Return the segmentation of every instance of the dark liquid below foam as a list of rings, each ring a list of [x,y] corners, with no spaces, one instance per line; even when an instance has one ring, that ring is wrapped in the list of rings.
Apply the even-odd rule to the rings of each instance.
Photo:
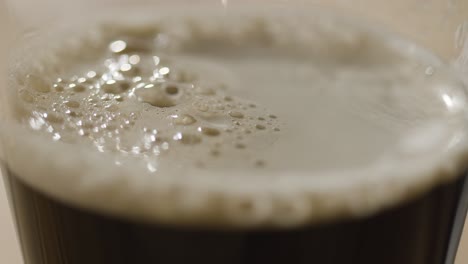
[[[298,264],[307,263],[336,264],[340,263],[421,264],[444,264],[455,213],[459,202],[464,179],[437,188],[416,200],[365,219],[341,221],[317,226],[305,227],[284,231],[265,230],[251,231],[220,231],[204,229],[187,229],[155,225],[140,224],[97,214],[68,206],[38,192],[23,183],[14,176],[5,172],[5,177],[9,187],[26,264],[177,264],[181,263],[226,264]]]

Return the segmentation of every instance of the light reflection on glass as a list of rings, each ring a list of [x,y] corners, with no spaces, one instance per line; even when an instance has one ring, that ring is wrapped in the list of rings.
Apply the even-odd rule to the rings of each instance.
[[[164,142],[161,146],[162,149],[164,150],[168,150],[169,149],[169,145],[168,142]]]
[[[132,152],[134,154],[139,154],[141,151],[140,147],[136,146],[133,146],[132,149],[131,153]]]
[[[104,146],[105,142],[104,139],[100,138],[100,139],[95,140],[94,144],[98,150],[98,151],[103,152],[104,152]]]
[[[447,147],[447,150],[450,150],[454,148],[455,147],[460,146],[460,142],[462,141],[464,137],[467,137],[463,134],[461,133],[457,133],[459,134],[454,135],[452,139],[450,141]]]
[[[451,97],[447,94],[443,94],[442,97],[442,98],[448,109],[449,109],[453,108],[454,104],[454,102]]]
[[[444,104],[449,111],[454,112],[458,112],[464,109],[465,109],[466,103],[466,98],[464,95],[458,94],[449,93],[441,89],[441,98]]]
[[[43,118],[39,118],[35,117],[37,118],[31,118],[29,121],[29,125],[30,125],[32,129],[36,130],[40,130],[45,124],[45,122]]]
[[[53,136],[53,140],[56,141],[60,140],[61,138],[60,134],[56,133],[54,133]]]
[[[154,166],[156,165],[151,163],[152,162],[148,162],[147,165],[147,167],[149,171],[154,173],[155,171],[156,173],[157,169],[156,167],[158,166]]]
[[[181,140],[183,136],[182,137],[182,133],[178,132],[180,133],[178,133],[173,136],[173,140],[177,140],[175,141],[180,140]]]

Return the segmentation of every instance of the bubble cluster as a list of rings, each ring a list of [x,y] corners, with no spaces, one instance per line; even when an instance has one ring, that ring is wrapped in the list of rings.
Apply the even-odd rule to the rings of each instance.
[[[280,124],[276,116],[258,105],[237,96],[231,92],[232,84],[228,82],[214,82],[216,76],[199,74],[195,68],[181,66],[176,59],[158,50],[157,45],[153,45],[155,35],[148,34],[127,35],[116,30],[112,35],[102,33],[103,39],[101,44],[92,51],[95,55],[92,60],[86,62],[74,61],[72,65],[88,65],[87,68],[70,66],[64,71],[53,76],[30,73],[25,80],[25,88],[19,91],[19,96],[30,113],[25,121],[32,129],[48,133],[53,140],[71,143],[80,142],[91,145],[100,152],[113,152],[128,156],[139,157],[147,161],[149,170],[153,172],[158,170],[157,160],[165,156],[185,156],[194,166],[202,168],[209,167],[213,158],[219,160],[226,159],[238,152],[243,153],[250,149],[255,154],[255,147],[252,143],[262,138],[263,133],[279,131]],[[79,44],[71,53],[90,52],[83,42],[82,48]],[[254,160],[247,161],[253,167],[264,167],[265,163]],[[185,153],[197,153],[194,158]],[[212,72],[216,72],[215,65]]]

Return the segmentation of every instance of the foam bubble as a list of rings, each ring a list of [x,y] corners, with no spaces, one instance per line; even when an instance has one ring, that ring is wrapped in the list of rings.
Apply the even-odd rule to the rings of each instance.
[[[34,102],[34,98],[32,94],[29,91],[25,90],[21,90],[19,93],[21,99],[26,102],[29,103],[30,103]]]
[[[85,85],[81,84],[73,84],[73,86],[71,86],[74,92],[78,92],[79,93],[83,92],[87,90],[87,87]]]
[[[174,124],[179,125],[183,125],[188,126],[186,125],[191,125],[197,122],[197,120],[192,116],[188,114],[184,114],[180,115],[174,115],[173,117],[174,121]]]
[[[64,118],[60,115],[56,113],[50,112],[45,114],[44,113],[45,120],[51,123],[60,124],[64,122]]]
[[[27,80],[26,82],[28,86],[37,91],[42,93],[46,93],[50,92],[51,88],[49,83],[42,77],[33,74],[29,74],[31,75],[28,75]]]
[[[244,116],[245,115],[241,112],[233,111],[229,113],[230,116],[236,118],[243,118]]]
[[[106,93],[116,94],[120,94],[128,90],[130,87],[129,83],[124,81],[108,80],[101,85],[101,89]]]
[[[71,108],[78,108],[80,107],[80,103],[77,101],[72,100],[70,101],[65,102],[65,105]]]
[[[204,135],[211,136],[219,136],[221,133],[218,129],[209,127],[199,127],[198,130],[200,132],[204,134]]]

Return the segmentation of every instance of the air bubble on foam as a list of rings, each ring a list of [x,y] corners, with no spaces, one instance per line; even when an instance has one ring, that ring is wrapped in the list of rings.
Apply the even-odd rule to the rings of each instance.
[[[97,73],[94,71],[89,71],[86,75],[88,78],[93,79],[97,77]]]
[[[140,56],[138,55],[131,55],[128,60],[132,65],[137,65],[141,60]]]
[[[25,90],[21,90],[19,93],[21,99],[26,102],[29,103],[30,103],[34,102],[34,98],[29,91]]]
[[[65,105],[71,108],[76,108],[80,107],[80,103],[77,101],[72,100],[65,102]]]
[[[117,129],[116,125],[112,124],[106,124],[106,129],[110,131],[113,131]]]
[[[201,137],[195,134],[189,133],[179,133],[181,132],[175,134],[173,138],[173,139],[182,143],[186,145],[195,145],[201,143],[202,139]]]
[[[87,87],[85,85],[81,84],[72,84],[74,85],[70,85],[70,89],[71,87],[73,91],[76,92],[80,93],[86,91],[87,89]]]
[[[200,103],[196,105],[197,109],[202,112],[207,112],[210,108],[207,104],[203,103]]]
[[[225,106],[222,104],[218,104],[213,107],[217,110],[221,110],[219,111],[225,110]]]
[[[101,88],[104,92],[112,94],[120,94],[126,91],[130,88],[130,84],[128,82],[124,81],[119,82],[115,80],[108,80],[101,85]]]
[[[228,114],[232,117],[237,118],[244,118],[244,114],[241,112],[236,111],[232,111]]]
[[[131,70],[132,69],[132,65],[128,63],[125,63],[120,66],[120,71],[127,72]]]
[[[87,79],[83,77],[81,77],[77,79],[78,84],[79,83],[83,83],[87,82]]]
[[[158,74],[161,76],[165,76],[169,74],[170,74],[171,71],[169,67],[160,67],[162,68],[158,69]]]
[[[71,111],[68,113],[71,117],[79,117],[83,115],[79,112]]]
[[[109,49],[113,52],[115,53],[119,53],[123,51],[127,48],[127,43],[125,41],[121,40],[116,40],[109,45]]]
[[[218,129],[209,127],[200,127],[199,126],[198,131],[205,135],[210,136],[216,136],[220,135],[221,132]]]
[[[48,83],[41,77],[32,74],[27,76],[27,85],[31,88],[37,91],[42,93],[46,93],[50,92],[51,88],[49,83]]]
[[[92,122],[88,121],[84,121],[83,123],[82,121],[82,127],[86,129],[90,129],[94,127],[94,124]]]
[[[44,114],[44,119],[51,123],[55,123],[60,124],[64,122],[64,118],[59,115],[55,113],[51,112]]]
[[[65,90],[63,85],[59,84],[56,84],[54,85],[55,91],[59,92],[63,92]]]
[[[168,85],[165,89],[166,93],[170,95],[177,95],[179,92],[179,88],[175,85]]]
[[[167,151],[169,148],[169,143],[167,142],[163,142],[161,145],[161,149]],[[188,143],[184,140],[184,136],[183,139],[181,141],[182,143],[187,144],[197,144],[196,141],[192,140],[187,142],[191,142],[189,143]]]
[[[106,109],[106,110],[110,112],[115,112],[119,110],[119,107],[117,105],[113,104],[114,105],[110,105],[104,108]]]
[[[150,105],[162,108],[175,106],[176,102],[174,98],[173,98],[164,91],[162,89],[162,85],[160,84],[156,85],[152,84],[145,86],[145,88],[141,88],[136,90],[135,93],[139,100],[146,103],[150,104]]]
[[[177,125],[183,125],[188,126],[186,125],[191,125],[197,122],[196,118],[195,118],[192,116],[187,114],[183,114],[181,115],[174,115],[172,116],[173,120],[173,123]]]
[[[120,70],[124,76],[129,77],[134,77],[139,74],[140,74],[141,70],[138,66],[129,64],[130,63],[125,63],[120,66]]]

